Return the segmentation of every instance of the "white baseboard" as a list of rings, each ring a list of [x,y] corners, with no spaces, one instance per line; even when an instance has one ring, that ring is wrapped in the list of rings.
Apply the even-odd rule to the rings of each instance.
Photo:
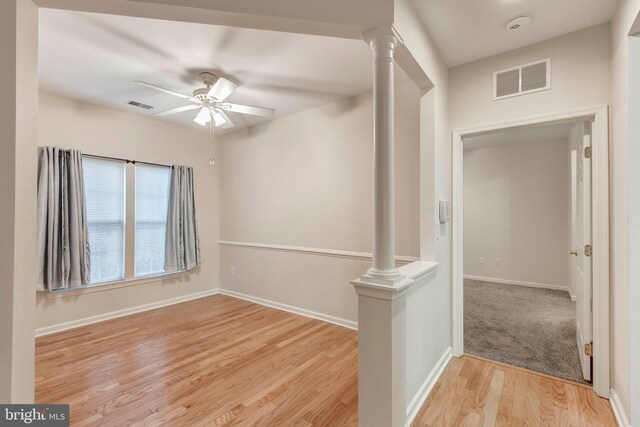
[[[218,292],[221,294],[241,299],[255,303],[295,314],[301,315],[348,328],[350,329],[357,330],[357,322],[317,312],[289,305],[249,295],[221,288]]]
[[[616,391],[614,389],[610,389],[610,393],[609,400],[617,422],[619,427],[630,427],[628,419],[625,413]]]
[[[214,295],[219,293],[218,288],[186,295],[156,302],[137,306],[89,317],[72,321],[49,326],[36,329],[36,337],[42,336],[75,328],[116,318],[167,306],[184,302],[208,296]]]
[[[219,289],[218,288],[209,290],[160,301],[128,308],[111,312],[40,328],[36,328],[36,337],[39,337],[54,333],[72,329],[87,325],[133,314],[180,303],[212,295],[221,294],[245,300],[262,305],[323,321],[345,327],[350,329],[357,330],[357,322],[280,303],[244,294],[229,290]]]
[[[415,396],[411,400],[407,408],[407,419],[405,425],[406,427],[410,426],[416,416],[447,365],[452,357],[452,348],[448,347],[418,390]]]
[[[464,279],[468,279],[473,280],[490,282],[502,284],[531,287],[565,291],[573,298],[576,297],[571,295],[569,288],[570,287],[564,286],[533,282],[521,281],[506,279],[484,277],[469,275],[464,275]]]

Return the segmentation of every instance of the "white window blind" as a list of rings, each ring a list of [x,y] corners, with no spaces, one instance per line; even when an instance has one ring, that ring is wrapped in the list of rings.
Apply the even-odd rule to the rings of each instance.
[[[99,283],[124,280],[125,204],[125,162],[99,159],[84,156],[83,160],[84,178],[88,227],[89,231],[89,241],[91,252],[91,283]]]
[[[164,273],[164,263],[165,241],[170,175],[171,169],[167,167],[141,164],[136,164],[135,183],[135,276],[138,277]]]

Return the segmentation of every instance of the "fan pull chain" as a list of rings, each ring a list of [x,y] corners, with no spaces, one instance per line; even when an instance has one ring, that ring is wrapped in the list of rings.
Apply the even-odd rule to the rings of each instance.
[[[214,122],[213,117],[209,124],[210,132],[210,159],[209,164],[211,165],[215,165],[214,152]]]

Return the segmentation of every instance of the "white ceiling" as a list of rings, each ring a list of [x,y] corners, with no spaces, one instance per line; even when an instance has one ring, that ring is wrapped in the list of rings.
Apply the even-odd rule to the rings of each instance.
[[[239,83],[240,87],[228,98],[228,102],[275,108],[277,118],[371,90],[372,86],[372,53],[363,41],[189,23],[47,9],[40,9],[39,76],[41,89],[73,98],[147,116],[189,103],[181,99],[135,84],[133,80],[142,80],[185,94],[192,94],[193,90],[203,86],[197,74],[202,71],[212,71]],[[160,119],[197,129],[206,130],[193,122],[197,109]],[[237,129],[263,122],[268,119],[228,112]],[[148,111],[126,104],[130,99],[154,106],[154,110]],[[398,81],[408,77],[396,66]]]
[[[452,67],[538,42],[609,21],[612,17],[618,0],[412,0],[416,10],[424,23],[448,66]],[[532,18],[528,26],[512,31],[507,31],[504,24],[512,18],[523,14],[530,14]]]
[[[522,144],[524,143],[567,140],[573,123],[562,123],[558,124],[553,124],[521,128],[476,136],[463,139],[463,146],[464,150],[468,150],[493,147],[504,145]]]

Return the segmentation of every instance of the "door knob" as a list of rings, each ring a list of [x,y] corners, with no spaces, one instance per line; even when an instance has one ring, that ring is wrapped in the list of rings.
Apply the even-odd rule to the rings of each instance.
[[[573,255],[578,256],[578,254],[577,250],[575,251],[571,251],[570,254]]]

